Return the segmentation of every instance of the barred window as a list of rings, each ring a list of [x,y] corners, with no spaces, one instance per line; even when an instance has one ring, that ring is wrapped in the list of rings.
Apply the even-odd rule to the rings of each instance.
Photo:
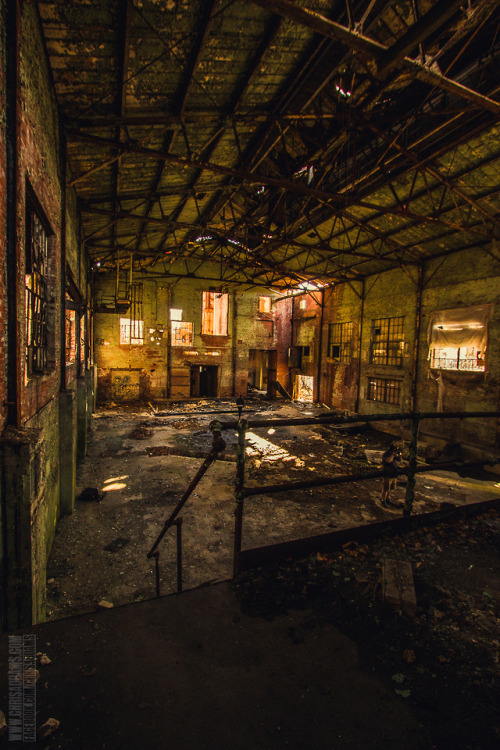
[[[372,320],[371,339],[371,353],[370,362],[373,364],[388,365],[401,365],[402,361],[404,346],[404,316],[392,318],[376,319]]]
[[[400,404],[401,394],[401,389],[402,381],[393,379],[373,378],[368,378],[368,384],[367,399],[369,400],[391,404]]]
[[[485,353],[472,346],[469,347],[462,347],[456,348],[452,347],[434,348],[430,350],[431,367],[435,369],[478,371],[485,371]]]
[[[171,346],[192,346],[193,342],[192,322],[172,321],[171,324]]]
[[[28,376],[43,372],[47,366],[48,339],[47,328],[48,272],[48,233],[36,210],[31,205],[28,211],[25,273],[26,363]]]
[[[352,354],[352,347],[353,325],[352,321],[344,323],[337,323],[329,325],[328,357],[337,361],[346,363],[347,364],[351,362]]]
[[[120,318],[120,336],[119,343],[122,345],[143,345],[143,320],[139,320],[131,318]]]

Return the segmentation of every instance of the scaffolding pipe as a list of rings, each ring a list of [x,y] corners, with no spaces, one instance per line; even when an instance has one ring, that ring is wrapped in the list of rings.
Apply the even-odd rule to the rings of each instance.
[[[234,513],[235,513],[234,549],[233,560],[233,576],[237,577],[239,568],[239,555],[241,551],[242,543],[242,528],[245,490],[244,483],[245,461],[245,445],[247,421],[244,419],[240,419],[237,424],[238,438],[235,495],[236,504]]]

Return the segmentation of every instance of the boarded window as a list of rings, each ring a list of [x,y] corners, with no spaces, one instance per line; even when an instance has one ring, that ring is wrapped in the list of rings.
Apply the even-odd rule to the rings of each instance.
[[[371,364],[390,365],[396,366],[402,364],[402,360],[404,348],[404,316],[400,317],[377,319],[372,320],[371,339],[371,355],[370,360]]]
[[[206,335],[223,336],[227,336],[228,324],[227,320],[228,316],[228,299],[229,295],[227,293],[209,292],[202,292],[202,334]]]
[[[192,328],[193,326],[192,322],[172,321],[171,326],[171,342],[172,346],[192,346],[193,338]]]
[[[329,326],[328,357],[347,364],[351,362],[352,351],[353,322],[347,322],[345,323],[336,323]]]
[[[260,313],[270,313],[271,311],[271,297],[267,296],[260,296],[259,299],[259,307],[258,309]]]
[[[428,333],[429,349],[429,357],[432,368],[439,369],[469,371],[484,371],[487,342],[488,323],[490,318],[492,309],[491,304],[472,307],[452,309],[443,311],[436,311],[431,317]]]
[[[398,380],[381,378],[368,378],[368,386],[367,399],[369,400],[391,404],[400,404],[401,394],[401,387],[402,381]]]
[[[47,307],[48,291],[47,287],[48,273],[48,234],[40,217],[34,208],[30,207],[28,212],[26,252],[25,284],[26,340],[26,363],[28,376],[33,374],[42,372],[47,366],[47,352],[48,348],[47,331]]]
[[[143,345],[143,321],[129,318],[120,318],[120,336],[119,341],[121,345]]]

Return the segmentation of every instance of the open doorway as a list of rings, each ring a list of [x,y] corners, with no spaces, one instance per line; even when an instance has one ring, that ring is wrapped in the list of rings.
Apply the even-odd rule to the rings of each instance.
[[[206,365],[191,365],[190,393],[191,397],[216,397],[218,394],[218,366]]]
[[[274,352],[267,350],[250,349],[249,354],[249,365],[248,382],[250,386],[258,390],[263,391],[267,390],[268,386],[269,371],[271,363],[270,360],[270,356]]]

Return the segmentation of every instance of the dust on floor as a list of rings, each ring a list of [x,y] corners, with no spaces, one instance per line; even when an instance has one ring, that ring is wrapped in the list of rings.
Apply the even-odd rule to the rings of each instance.
[[[212,419],[235,420],[235,402],[204,401],[173,406],[168,413],[148,408],[100,409],[94,416],[87,457],[79,469],[77,495],[87,487],[97,488],[103,499],[99,502],[77,502],[75,513],[60,520],[47,571],[47,614],[50,619],[91,611],[103,600],[116,605],[155,597],[154,562],[146,556],[163,525],[213,444],[209,426]],[[363,427],[359,431],[312,425],[248,430],[246,475],[248,484],[263,485],[377,468],[367,462],[387,446],[388,436]],[[388,519],[401,512],[380,507],[381,479],[270,495],[262,494],[246,499],[243,532],[244,549]],[[183,561],[183,581],[185,589],[232,577],[236,433],[229,429],[223,433],[227,446],[222,458],[210,467],[182,511]],[[490,479],[460,479],[456,474],[443,472],[418,477],[414,512],[436,510],[443,501],[461,504],[486,499],[499,492]],[[272,402],[256,399],[246,404],[246,418],[283,418],[318,415],[326,410],[309,404]],[[169,531],[160,545],[160,580],[162,594],[175,590],[176,578],[175,528]],[[394,499],[404,500],[404,487],[399,483]]]

